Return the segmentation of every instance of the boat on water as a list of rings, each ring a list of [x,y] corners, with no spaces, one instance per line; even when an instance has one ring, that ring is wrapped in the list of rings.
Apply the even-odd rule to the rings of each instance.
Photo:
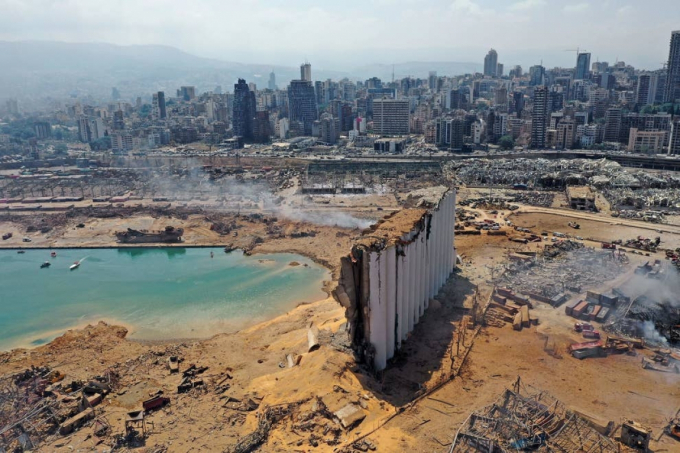
[[[23,250],[18,250],[17,253],[19,254],[23,254],[26,252]]]
[[[40,268],[47,268],[51,266],[51,263],[47,261],[45,261],[45,262],[41,264]]]
[[[75,263],[71,265],[69,269],[72,270],[77,269],[80,265],[81,264],[80,261],[75,261],[77,262],[73,262]]]
[[[51,257],[53,257],[53,258],[57,256],[57,253],[54,251],[51,252]]]

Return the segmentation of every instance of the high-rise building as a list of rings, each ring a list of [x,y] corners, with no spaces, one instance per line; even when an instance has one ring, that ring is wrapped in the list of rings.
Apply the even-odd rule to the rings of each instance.
[[[434,122],[434,134],[435,132],[434,142],[440,147],[452,151],[462,151],[464,142],[465,120],[461,118],[449,118],[439,117]]]
[[[569,149],[573,148],[576,136],[576,123],[571,117],[567,117],[560,121],[557,127],[557,147],[561,149]]]
[[[401,100],[386,98],[373,100],[373,124],[374,132],[381,135],[408,135],[410,130],[410,108],[408,100]]]
[[[18,103],[16,99],[10,99],[6,101],[6,105],[7,111],[10,115],[18,115],[19,113]]]
[[[428,83],[429,88],[432,92],[437,90],[438,81],[437,72],[435,71],[431,71],[429,72]]]
[[[664,102],[677,102],[680,98],[680,30],[672,31],[667,69],[667,73],[665,91]]]
[[[609,66],[608,62],[598,62],[600,61],[592,63],[592,71],[596,73],[599,73],[606,72]]]
[[[307,62],[306,62],[300,66],[301,78],[302,81],[307,81],[311,82],[312,81],[311,70],[311,64]]]
[[[530,67],[530,85],[533,86],[543,85],[545,82],[545,68],[541,65],[537,65]]]
[[[508,94],[506,86],[498,86],[495,91],[494,96],[494,100],[495,106],[499,108],[500,111],[507,111],[508,101]]]
[[[195,87],[193,86],[183,86],[178,90],[177,91],[177,97],[180,98],[185,101],[189,101],[193,100],[196,96],[195,91]]]
[[[88,117],[82,114],[78,119],[79,138],[83,142],[90,143],[102,138],[106,135],[106,130],[102,119],[98,117]]]
[[[504,65],[501,63],[497,63],[496,76],[498,77],[502,77],[504,74]]]
[[[44,121],[34,122],[34,131],[37,139],[46,139],[51,137],[51,126],[49,122]]]
[[[657,82],[656,93],[654,99],[654,103],[662,103],[665,95],[665,90],[666,84],[667,72],[664,68],[659,70],[655,71],[657,78]]]
[[[668,154],[676,155],[680,154],[680,119],[676,119],[671,125],[670,142],[669,140]]]
[[[484,75],[487,76],[495,77],[497,73],[498,65],[498,56],[497,52],[492,48],[485,57],[484,62]]]
[[[622,110],[619,108],[608,108],[605,114],[604,137],[604,142],[619,142],[622,119]]]
[[[548,103],[549,101],[549,95],[548,88],[544,86],[537,86],[534,91],[533,102],[531,137],[531,148],[536,149],[541,149],[546,147],[546,132],[549,115]]]
[[[657,74],[653,73],[644,73],[639,76],[636,91],[636,96],[635,103],[641,106],[653,104],[655,101],[658,79]]]
[[[588,79],[590,74],[589,70],[590,66],[591,54],[589,53],[578,53],[577,56],[576,70],[575,75],[575,79],[579,80]]]
[[[276,81],[276,77],[274,72],[273,69],[269,76],[268,87],[268,89],[273,90],[277,90]]]
[[[265,110],[256,112],[252,122],[253,124],[253,140],[258,143],[265,143],[269,142],[272,134],[272,130],[271,123],[269,119],[269,112]]]
[[[253,140],[253,121],[255,116],[256,110],[255,94],[250,90],[248,85],[244,79],[238,79],[238,83],[234,85],[234,95],[232,121],[234,135],[242,137],[245,141]]]
[[[336,143],[339,137],[339,120],[329,113],[325,113],[321,115],[320,126],[320,140],[327,145],[331,145]]]
[[[125,128],[124,114],[122,110],[118,110],[114,112],[113,119],[113,129],[116,130],[124,130]]]
[[[513,94],[513,102],[512,104],[513,108],[513,112],[516,113],[517,117],[521,118],[524,107],[524,93],[516,90]]]
[[[166,114],[166,106],[164,92],[160,91],[152,94],[152,117],[156,120],[161,119],[165,119],[167,115]]]
[[[304,135],[312,135],[312,128],[313,122],[317,120],[318,114],[315,90],[310,80],[292,80],[288,88],[289,110],[289,115],[292,127],[294,122],[299,122],[303,124],[303,131]]]
[[[112,88],[111,98],[114,100],[119,100],[121,96],[119,90],[115,87]]]

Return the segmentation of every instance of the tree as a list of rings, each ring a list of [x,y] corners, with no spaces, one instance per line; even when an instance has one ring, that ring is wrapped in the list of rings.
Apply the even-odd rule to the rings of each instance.
[[[514,139],[509,135],[504,135],[498,140],[498,144],[501,150],[509,150],[514,148]]]

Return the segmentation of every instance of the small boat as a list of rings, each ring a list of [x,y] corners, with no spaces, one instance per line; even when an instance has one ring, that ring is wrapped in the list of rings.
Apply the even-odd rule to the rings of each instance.
[[[214,256],[214,254],[211,250],[210,255],[210,257],[213,258]]]
[[[47,268],[51,266],[51,263],[47,261],[45,261],[45,262],[41,264],[40,268]]]
[[[69,269],[72,270],[77,269],[80,265],[80,261],[75,261],[77,262],[73,262],[75,263],[71,265]]]
[[[18,250],[17,253],[19,254],[23,254],[26,252],[23,250]]]
[[[54,251],[51,252],[51,257],[53,258],[57,256],[57,253]]]

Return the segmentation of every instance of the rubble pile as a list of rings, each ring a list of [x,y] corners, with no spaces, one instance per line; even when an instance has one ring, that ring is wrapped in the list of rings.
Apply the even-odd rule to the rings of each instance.
[[[646,238],[639,236],[636,238],[623,241],[622,245],[626,247],[632,248],[649,252],[656,252],[658,247],[660,243],[660,237],[656,237],[655,239]]]
[[[530,260],[514,260],[508,265],[496,284],[507,287],[518,293],[536,295],[548,298],[552,298],[567,291],[577,293],[581,292],[582,287],[600,284],[614,278],[624,271],[624,264],[611,253],[585,247],[582,243],[569,240],[564,240],[545,246],[544,250]]]
[[[26,451],[36,449],[42,443],[58,436],[65,436],[87,424],[96,417],[93,407],[101,403],[105,397],[117,388],[119,376],[114,370],[107,370],[102,376],[93,376],[88,381],[68,380],[64,374],[46,366],[34,367],[13,375],[0,377],[0,451]]]
[[[526,205],[536,206],[543,207],[548,207],[552,206],[555,197],[554,193],[545,191],[527,191],[514,194],[506,193],[506,196],[510,197],[511,201],[518,203],[522,203]]]
[[[456,183],[474,186],[518,185],[524,188],[562,189],[568,186],[591,186],[602,192],[616,210],[627,209],[672,208],[680,208],[680,177],[671,172],[659,173],[651,173],[646,171],[625,169],[615,162],[606,160],[568,159],[521,159],[472,159],[446,163],[444,169],[446,175]]]
[[[458,206],[468,206],[473,209],[496,210],[506,210],[513,211],[519,209],[519,206],[515,205],[509,203],[510,198],[497,196],[487,196],[489,197],[469,198],[458,202]]]

